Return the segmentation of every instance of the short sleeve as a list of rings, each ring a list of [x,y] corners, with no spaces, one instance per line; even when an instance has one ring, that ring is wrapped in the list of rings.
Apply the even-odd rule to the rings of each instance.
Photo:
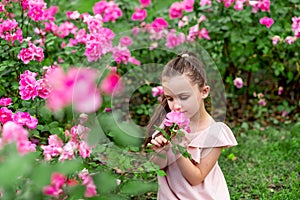
[[[225,124],[221,122],[217,122],[212,124],[209,128],[205,129],[203,132],[199,132],[195,138],[191,140],[190,144],[188,146],[188,151],[191,155],[193,160],[197,162],[198,163],[200,163],[201,156],[201,152],[202,150],[207,148],[222,147],[226,148],[234,146],[238,145],[237,144],[237,142],[230,128]]]

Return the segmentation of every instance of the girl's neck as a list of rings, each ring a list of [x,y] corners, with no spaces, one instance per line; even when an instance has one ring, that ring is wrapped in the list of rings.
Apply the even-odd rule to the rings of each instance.
[[[199,113],[198,117],[195,117],[195,118],[191,120],[190,125],[191,131],[194,132],[200,131],[204,129],[205,129],[210,126],[213,121],[213,119],[208,112],[204,109],[203,112]]]

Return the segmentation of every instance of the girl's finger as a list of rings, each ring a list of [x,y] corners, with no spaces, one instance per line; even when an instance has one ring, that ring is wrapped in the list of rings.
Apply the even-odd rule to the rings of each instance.
[[[152,139],[151,141],[151,145],[152,144],[159,147],[161,146],[160,143],[157,143],[159,142],[154,139]]]
[[[167,143],[167,139],[163,136],[161,135],[155,138],[156,139],[162,144],[166,144]]]

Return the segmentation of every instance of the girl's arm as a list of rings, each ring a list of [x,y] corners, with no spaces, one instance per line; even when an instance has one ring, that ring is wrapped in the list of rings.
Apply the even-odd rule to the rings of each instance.
[[[156,154],[151,157],[150,160],[161,167],[159,168],[162,169],[166,167],[168,163],[167,158],[167,151],[170,145],[169,144],[167,140],[162,136],[164,135],[159,135],[150,141],[153,146],[152,145],[152,150],[154,150]]]
[[[189,158],[184,158],[186,157],[181,156],[177,159],[177,163],[180,169],[182,174],[186,179],[192,186],[197,185],[204,181],[205,178],[211,170],[217,161],[222,150],[222,147],[219,147],[215,148],[207,149],[210,151],[205,158],[201,159],[201,162],[195,166]]]
[[[161,150],[157,152],[156,153],[156,154],[151,157],[150,160],[156,164],[161,168],[159,169],[163,169],[167,166],[168,162],[167,164],[166,150],[164,149]]]

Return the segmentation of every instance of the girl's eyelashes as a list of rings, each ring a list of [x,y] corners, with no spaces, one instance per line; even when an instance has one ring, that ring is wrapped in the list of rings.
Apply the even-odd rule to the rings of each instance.
[[[179,96],[178,99],[182,100],[186,100],[190,97],[188,96]],[[166,101],[173,101],[173,98],[168,96],[166,96],[164,97],[168,100]]]
[[[188,98],[188,96],[180,96],[179,99],[182,100],[187,100]]]

